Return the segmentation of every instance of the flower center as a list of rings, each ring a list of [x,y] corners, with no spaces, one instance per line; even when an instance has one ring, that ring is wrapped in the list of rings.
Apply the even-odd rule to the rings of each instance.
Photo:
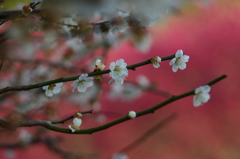
[[[121,68],[117,65],[116,65],[113,71],[117,72],[121,72]]]
[[[79,80],[77,84],[79,87],[79,85],[83,85],[83,82],[86,80]]]
[[[55,84],[51,84],[48,86],[48,90],[53,90],[56,85]]]

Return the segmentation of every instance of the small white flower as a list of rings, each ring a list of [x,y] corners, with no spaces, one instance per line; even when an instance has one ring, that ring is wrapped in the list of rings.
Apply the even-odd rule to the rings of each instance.
[[[79,128],[82,122],[82,120],[78,118],[74,118],[73,121],[73,123],[67,126],[72,130],[70,131],[75,132],[77,130],[79,130]]]
[[[83,74],[81,75],[80,75],[78,79],[73,82],[71,86],[73,87],[72,91],[73,93],[75,89],[78,88],[78,91],[81,92],[85,92],[87,88],[93,86],[93,79],[95,78],[91,77],[86,77],[89,75],[87,74]]]
[[[136,112],[132,111],[129,111],[128,116],[130,118],[135,118],[136,116]]]
[[[186,67],[186,61],[187,63],[190,57],[186,55],[183,55],[183,51],[182,50],[178,50],[175,55],[175,59],[174,57],[170,62],[170,65],[174,66],[172,68],[173,72],[177,72],[178,68],[182,70],[184,70]]]
[[[112,159],[129,159],[129,157],[124,153],[118,153],[114,154],[111,158]]]
[[[127,64],[125,63],[123,59],[119,59],[121,60],[117,60],[115,64],[115,62],[112,62],[110,65],[110,72],[109,74],[112,78],[113,79],[108,82],[110,83],[115,80],[115,83],[118,84],[123,84],[125,77],[126,76],[128,75],[128,69],[126,68]]]
[[[151,63],[152,63],[154,68],[156,68],[160,67],[159,62],[161,62],[161,58],[159,56],[155,56],[151,58]]]
[[[102,63],[100,59],[97,59],[95,63],[95,69],[93,70],[98,71],[99,71],[103,70],[106,66]]]
[[[61,83],[52,84],[45,86],[42,87],[43,90],[46,90],[45,93],[47,97],[51,97],[54,95],[52,94],[57,94],[61,91],[61,87],[63,84],[63,82],[59,82]]]
[[[211,87],[208,85],[203,85],[205,86],[201,86],[195,89],[195,95],[193,100],[193,104],[195,107],[199,106],[203,103],[206,103],[210,98],[209,92],[210,92]]]

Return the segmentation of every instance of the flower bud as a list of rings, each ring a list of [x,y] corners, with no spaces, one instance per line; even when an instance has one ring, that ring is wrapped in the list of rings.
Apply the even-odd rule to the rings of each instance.
[[[136,116],[136,112],[132,111],[129,111],[128,116],[130,118],[135,118]]]

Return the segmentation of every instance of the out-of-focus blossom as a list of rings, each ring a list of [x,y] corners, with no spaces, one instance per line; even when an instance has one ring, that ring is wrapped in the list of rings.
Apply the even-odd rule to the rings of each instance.
[[[142,94],[142,92],[140,88],[130,83],[126,83],[122,85],[113,84],[110,91],[109,97],[113,100],[119,98],[125,101],[130,101],[140,97]]]
[[[65,45],[69,47],[74,53],[78,53],[83,50],[85,49],[85,45],[82,43],[81,39],[73,38],[74,39],[67,40],[65,43]]]
[[[22,129],[20,132],[19,136],[19,140],[27,144],[29,144],[30,143],[32,139],[32,135],[26,130]]]
[[[33,11],[31,7],[29,6],[23,6],[22,9],[22,14],[26,16],[31,15],[29,14]]]
[[[73,87],[72,91],[73,93],[75,89],[78,88],[78,91],[81,92],[85,92],[87,88],[93,86],[93,79],[95,78],[91,77],[88,77],[88,74],[83,74],[79,76],[79,78],[74,81],[71,86]]]
[[[118,153],[114,154],[111,158],[112,159],[129,159],[129,157],[124,153]]]
[[[128,116],[130,118],[135,118],[136,116],[136,112],[134,111],[129,111]]]
[[[55,94],[57,94],[61,91],[61,87],[63,84],[63,82],[59,82],[61,83],[52,84],[45,86],[42,87],[43,90],[45,90],[45,93],[47,97],[51,97]]]
[[[74,118],[73,121],[73,123],[69,125],[68,126],[71,131],[74,132],[77,130],[81,129],[79,128],[82,122],[82,120],[78,118]]]
[[[102,64],[100,59],[97,59],[95,63],[94,73],[95,72],[101,71],[106,67],[103,63]],[[94,75],[95,79],[100,79],[101,81],[102,75],[95,75],[95,77]]]
[[[152,42],[152,41],[151,37],[149,33],[146,29],[145,27],[139,26],[131,26],[128,31],[131,36],[132,41],[134,45],[138,48],[141,53],[147,53],[149,50],[151,46]]]
[[[203,85],[205,86],[201,86],[195,89],[195,95],[193,99],[193,105],[196,107],[202,105],[202,103],[206,103],[210,98],[209,91],[210,93],[211,87],[208,85]]]
[[[148,78],[144,75],[138,75],[137,78],[137,82],[141,87],[146,88],[150,87],[150,82]]]
[[[115,62],[112,62],[110,65],[110,71],[109,75],[113,78],[108,82],[111,83],[113,81],[115,81],[116,84],[123,84],[125,78],[128,74],[128,69],[126,68],[127,64],[125,63],[123,59],[119,59],[121,60],[117,60],[115,64]]]
[[[151,58],[151,63],[152,63],[154,68],[156,68],[160,67],[159,61],[160,62],[161,62],[161,58],[159,56],[155,56]]]
[[[169,64],[173,67],[172,68],[173,72],[177,72],[178,68],[182,70],[184,70],[186,67],[186,61],[187,63],[190,57],[186,55],[183,55],[183,51],[182,50],[178,50],[175,55],[175,58],[172,59]]]

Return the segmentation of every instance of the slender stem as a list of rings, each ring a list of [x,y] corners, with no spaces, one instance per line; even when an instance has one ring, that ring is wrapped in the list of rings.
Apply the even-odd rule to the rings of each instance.
[[[75,81],[74,80],[78,79],[79,75],[76,76],[64,78],[61,78],[44,82],[30,85],[16,86],[11,86],[13,87],[8,86],[2,89],[0,89],[0,94],[5,93],[11,91],[24,91],[33,89],[40,88],[44,86],[61,82]],[[149,64],[151,64],[151,60],[149,58],[148,60],[135,64],[127,66],[127,69],[131,70],[135,70],[138,67],[143,66]],[[96,72],[92,72],[88,73],[88,76],[93,76],[97,75],[106,74],[110,72],[109,68],[108,70],[105,70]],[[163,56],[162,61],[169,60],[175,57],[175,55],[171,55],[171,56],[164,57]]]
[[[75,117],[74,116],[73,114],[72,116],[71,116],[59,121],[51,121],[51,124],[62,124],[67,121]],[[79,110],[79,113],[84,114],[91,113],[92,115],[93,110],[89,110],[91,111],[80,112]]]
[[[21,121],[15,125],[17,126],[15,127],[27,127],[38,126],[42,126],[50,130],[51,130],[63,133],[75,134],[91,134],[108,128],[126,121],[131,119],[127,116],[125,116],[123,117],[118,119],[101,126],[88,129],[84,129],[76,131],[73,133],[72,133],[70,129],[63,128],[55,126],[51,124],[51,121],[36,120],[30,121]],[[194,95],[194,90],[192,90],[190,91],[179,95],[173,96],[159,104],[156,105],[152,107],[136,113],[136,117],[139,117],[148,114],[153,113],[157,110],[170,103],[182,98],[192,95]],[[222,80],[228,76],[225,75],[223,75],[207,83],[205,84],[210,86]]]

